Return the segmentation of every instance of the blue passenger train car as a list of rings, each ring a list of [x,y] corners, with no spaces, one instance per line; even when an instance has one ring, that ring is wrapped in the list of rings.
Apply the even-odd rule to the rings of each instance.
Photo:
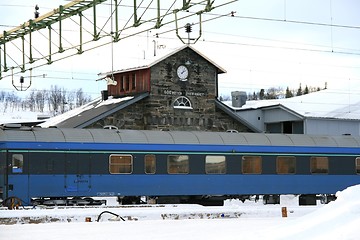
[[[91,197],[117,196],[121,204],[139,203],[141,199],[147,199],[159,203],[197,203],[207,205],[221,205],[224,199],[237,198],[244,200],[252,196],[263,196],[266,202],[278,204],[280,194],[298,194],[303,204],[312,203],[320,196],[326,203],[338,191],[360,183],[360,138],[352,136],[321,136],[274,134],[178,131],[115,130],[111,129],[88,129],[26,128],[8,129],[4,127],[0,131],[0,198],[6,206],[20,204],[31,205],[42,204],[49,205],[64,204],[102,204]]]

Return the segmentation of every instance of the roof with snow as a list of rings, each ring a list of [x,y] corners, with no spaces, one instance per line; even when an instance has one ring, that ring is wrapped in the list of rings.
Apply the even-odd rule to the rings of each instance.
[[[239,108],[231,106],[231,101],[223,102],[235,111],[243,111],[257,109],[262,109],[274,107],[279,107],[292,112],[305,118],[320,118],[337,119],[360,120],[360,94],[358,94],[351,92],[327,89],[300,96],[290,98],[269,100],[261,100],[247,101],[246,104]]]
[[[107,75],[120,73],[127,72],[135,70],[146,69],[151,67],[164,60],[170,56],[175,54],[187,48],[189,48],[195,52],[207,61],[216,67],[218,71],[218,73],[226,73],[226,70],[224,69],[213,61],[190,45],[183,45],[183,46],[177,49],[170,52],[164,52],[164,54],[160,55],[157,56],[157,57],[146,60],[144,60],[143,64],[139,66],[135,67],[123,68],[125,69],[118,70],[111,72],[100,73],[99,75],[102,76],[106,77]]]
[[[136,102],[141,100],[149,95],[148,93],[144,93],[134,96],[130,96],[119,98],[110,98],[106,100],[102,100],[101,98],[95,100],[78,108],[69,111],[57,116],[53,117],[49,119],[45,122],[38,125],[45,128],[54,126],[64,128],[83,128],[120,110]]]

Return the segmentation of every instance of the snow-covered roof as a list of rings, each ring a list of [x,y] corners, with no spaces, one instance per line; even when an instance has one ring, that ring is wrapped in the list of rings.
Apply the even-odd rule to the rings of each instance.
[[[295,97],[282,99],[264,100],[259,100],[247,101],[246,104],[241,107],[233,107],[230,100],[223,103],[237,111],[242,111],[256,109],[261,109],[275,107],[281,107],[307,118],[320,118],[339,119],[360,120],[360,94],[354,93],[348,91],[334,90],[327,89]]]
[[[83,115],[88,115],[89,112],[93,112],[97,114],[96,115],[100,114],[95,110],[104,107],[108,107],[104,110],[109,110],[109,107],[113,108],[113,107],[118,105],[120,103],[128,101],[134,98],[133,96],[129,96],[131,97],[115,98],[110,98],[106,100],[102,100],[101,98],[96,99],[82,106],[69,111],[51,118],[47,120],[43,123],[38,125],[45,128],[53,126],[57,126],[63,124],[71,119],[79,118]],[[81,121],[87,121],[90,119],[80,119],[82,120],[78,123],[75,124],[81,124]]]
[[[162,53],[154,58],[148,59],[143,61],[141,65],[137,66],[131,66],[127,68],[122,69],[111,72],[99,73],[99,76],[103,76],[104,77],[110,74],[114,74],[136,70],[139,70],[149,68],[164,60],[170,56],[175,54],[187,48],[189,48],[193,51],[195,52],[218,69],[218,73],[226,73],[226,70],[221,67],[206,56],[202,53],[197,50],[193,47],[189,45],[183,45],[183,46],[170,52],[168,51]]]

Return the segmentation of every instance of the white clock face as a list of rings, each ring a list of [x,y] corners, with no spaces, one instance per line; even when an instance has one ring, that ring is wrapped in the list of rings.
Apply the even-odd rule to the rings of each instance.
[[[180,65],[177,69],[177,74],[180,79],[180,80],[184,81],[187,80],[187,79],[189,72],[187,67],[183,65]]]

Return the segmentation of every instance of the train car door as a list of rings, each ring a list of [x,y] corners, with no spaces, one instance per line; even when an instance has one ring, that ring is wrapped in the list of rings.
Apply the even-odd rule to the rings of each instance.
[[[65,188],[66,192],[79,193],[78,195],[81,195],[81,193],[89,192],[91,189],[91,177],[90,173],[91,169],[91,163],[89,154],[79,153],[68,153],[66,155],[65,178]]]
[[[7,183],[6,185],[7,197],[16,197],[23,201],[28,202],[29,200],[29,186],[28,163],[28,151],[22,151],[20,152],[8,152],[7,155]]]
[[[7,196],[7,160],[6,151],[1,150],[0,153],[0,200],[2,200],[6,198]]]

